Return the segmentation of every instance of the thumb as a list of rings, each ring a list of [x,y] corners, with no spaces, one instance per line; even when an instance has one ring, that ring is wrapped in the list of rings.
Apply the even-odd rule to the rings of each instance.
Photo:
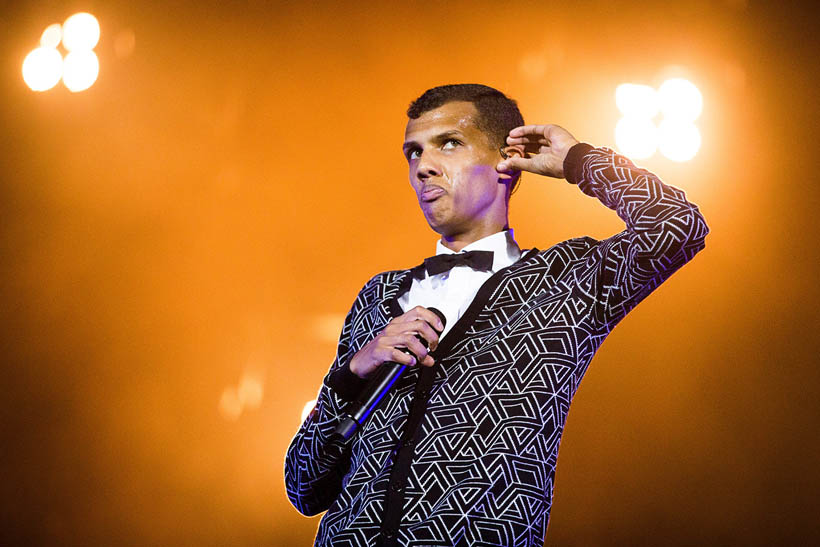
[[[518,156],[512,156],[497,164],[496,169],[497,171],[526,170],[530,170],[532,163],[532,159]]]

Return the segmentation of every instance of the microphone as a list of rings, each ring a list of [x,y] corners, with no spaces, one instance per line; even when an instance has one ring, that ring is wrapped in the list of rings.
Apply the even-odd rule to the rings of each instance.
[[[378,368],[373,378],[362,391],[357,400],[349,404],[345,411],[345,416],[334,431],[333,435],[337,435],[346,440],[355,432],[376,409],[381,401],[409,366],[387,360]],[[432,307],[428,308],[440,318],[442,325],[446,325],[446,318],[440,310]],[[424,338],[417,334],[416,338],[427,348],[428,344]],[[407,348],[400,348],[403,352],[420,360]]]

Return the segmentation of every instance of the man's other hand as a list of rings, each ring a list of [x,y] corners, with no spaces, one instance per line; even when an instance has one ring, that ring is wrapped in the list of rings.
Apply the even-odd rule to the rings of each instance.
[[[528,125],[517,127],[511,130],[506,140],[508,145],[523,150],[525,156],[512,155],[498,164],[496,170],[500,172],[525,171],[557,178],[564,178],[563,163],[571,147],[579,142],[567,131],[558,125]]]
[[[419,358],[419,364],[430,367],[434,365],[434,361],[428,351],[416,337],[416,333],[426,340],[430,351],[434,351],[438,345],[438,335],[436,330],[440,331],[444,329],[438,316],[426,308],[420,306],[416,307],[390,321],[382,332],[353,356],[350,362],[350,370],[359,377],[366,378],[383,363],[389,361],[412,366],[417,364],[416,360],[401,349],[408,349]]]

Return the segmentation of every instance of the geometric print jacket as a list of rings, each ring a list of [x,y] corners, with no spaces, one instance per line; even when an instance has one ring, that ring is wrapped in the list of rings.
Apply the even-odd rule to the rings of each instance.
[[[572,147],[564,166],[567,180],[615,211],[625,223],[625,230],[601,241],[581,236],[542,250],[526,250],[518,261],[492,275],[481,287],[469,307],[432,354],[437,363],[432,367],[409,367],[360,429],[345,442],[332,435],[349,401],[354,399],[365,383],[348,370],[350,358],[379,333],[391,319],[403,313],[396,299],[410,289],[414,269],[384,272],[373,277],[363,286],[345,320],[334,360],[320,390],[316,405],[288,447],[285,464],[286,491],[291,502],[304,516],[327,511],[319,523],[315,545],[352,546],[375,545],[442,546],[448,545],[543,546],[549,518],[558,450],[570,404],[596,350],[621,318],[702,248],[708,229],[697,207],[686,200],[685,194],[611,150],[582,143]]]

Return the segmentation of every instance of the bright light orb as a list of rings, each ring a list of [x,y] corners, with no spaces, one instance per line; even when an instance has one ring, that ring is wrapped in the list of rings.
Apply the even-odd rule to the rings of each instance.
[[[657,92],[651,86],[629,83],[625,83],[620,85],[616,88],[615,97],[616,105],[624,116],[651,119],[657,114],[659,107]]]
[[[697,87],[691,82],[685,79],[679,78],[674,78],[665,81],[659,88],[658,93],[660,108],[663,113],[665,118],[677,120],[685,122],[692,122],[696,120],[701,113],[703,105],[703,98],[701,93]]]
[[[81,12],[71,16],[63,23],[63,46],[70,52],[83,50],[88,51],[94,48],[98,43],[100,36],[100,27],[96,18],[92,14]]]
[[[23,61],[22,70],[22,75],[25,82],[33,91],[45,91],[55,86],[59,81],[63,74],[63,58],[55,48],[39,47],[29,53]]]
[[[650,119],[625,117],[620,119],[615,128],[615,134],[616,144],[619,150],[624,155],[636,159],[645,159],[651,156],[656,151],[658,144],[657,130],[654,123]]]
[[[246,373],[241,379],[237,388],[238,397],[244,407],[255,408],[259,407],[263,398],[264,392],[264,388],[260,379]]]
[[[226,387],[221,396],[218,405],[219,411],[223,418],[230,421],[236,421],[240,416],[242,412],[242,405],[235,388],[231,387]]]
[[[41,36],[40,42],[41,46],[56,49],[59,45],[62,38],[62,28],[60,24],[57,23],[50,25],[46,28]]]
[[[701,145],[701,136],[699,130],[693,123],[666,119],[661,122],[658,130],[659,138],[659,147],[662,154],[671,160],[678,162],[683,162],[692,159],[698,151]]]
[[[78,92],[88,89],[96,81],[99,71],[99,62],[96,55],[93,51],[73,51],[66,56],[64,61],[63,78],[64,85],[72,92]]]

